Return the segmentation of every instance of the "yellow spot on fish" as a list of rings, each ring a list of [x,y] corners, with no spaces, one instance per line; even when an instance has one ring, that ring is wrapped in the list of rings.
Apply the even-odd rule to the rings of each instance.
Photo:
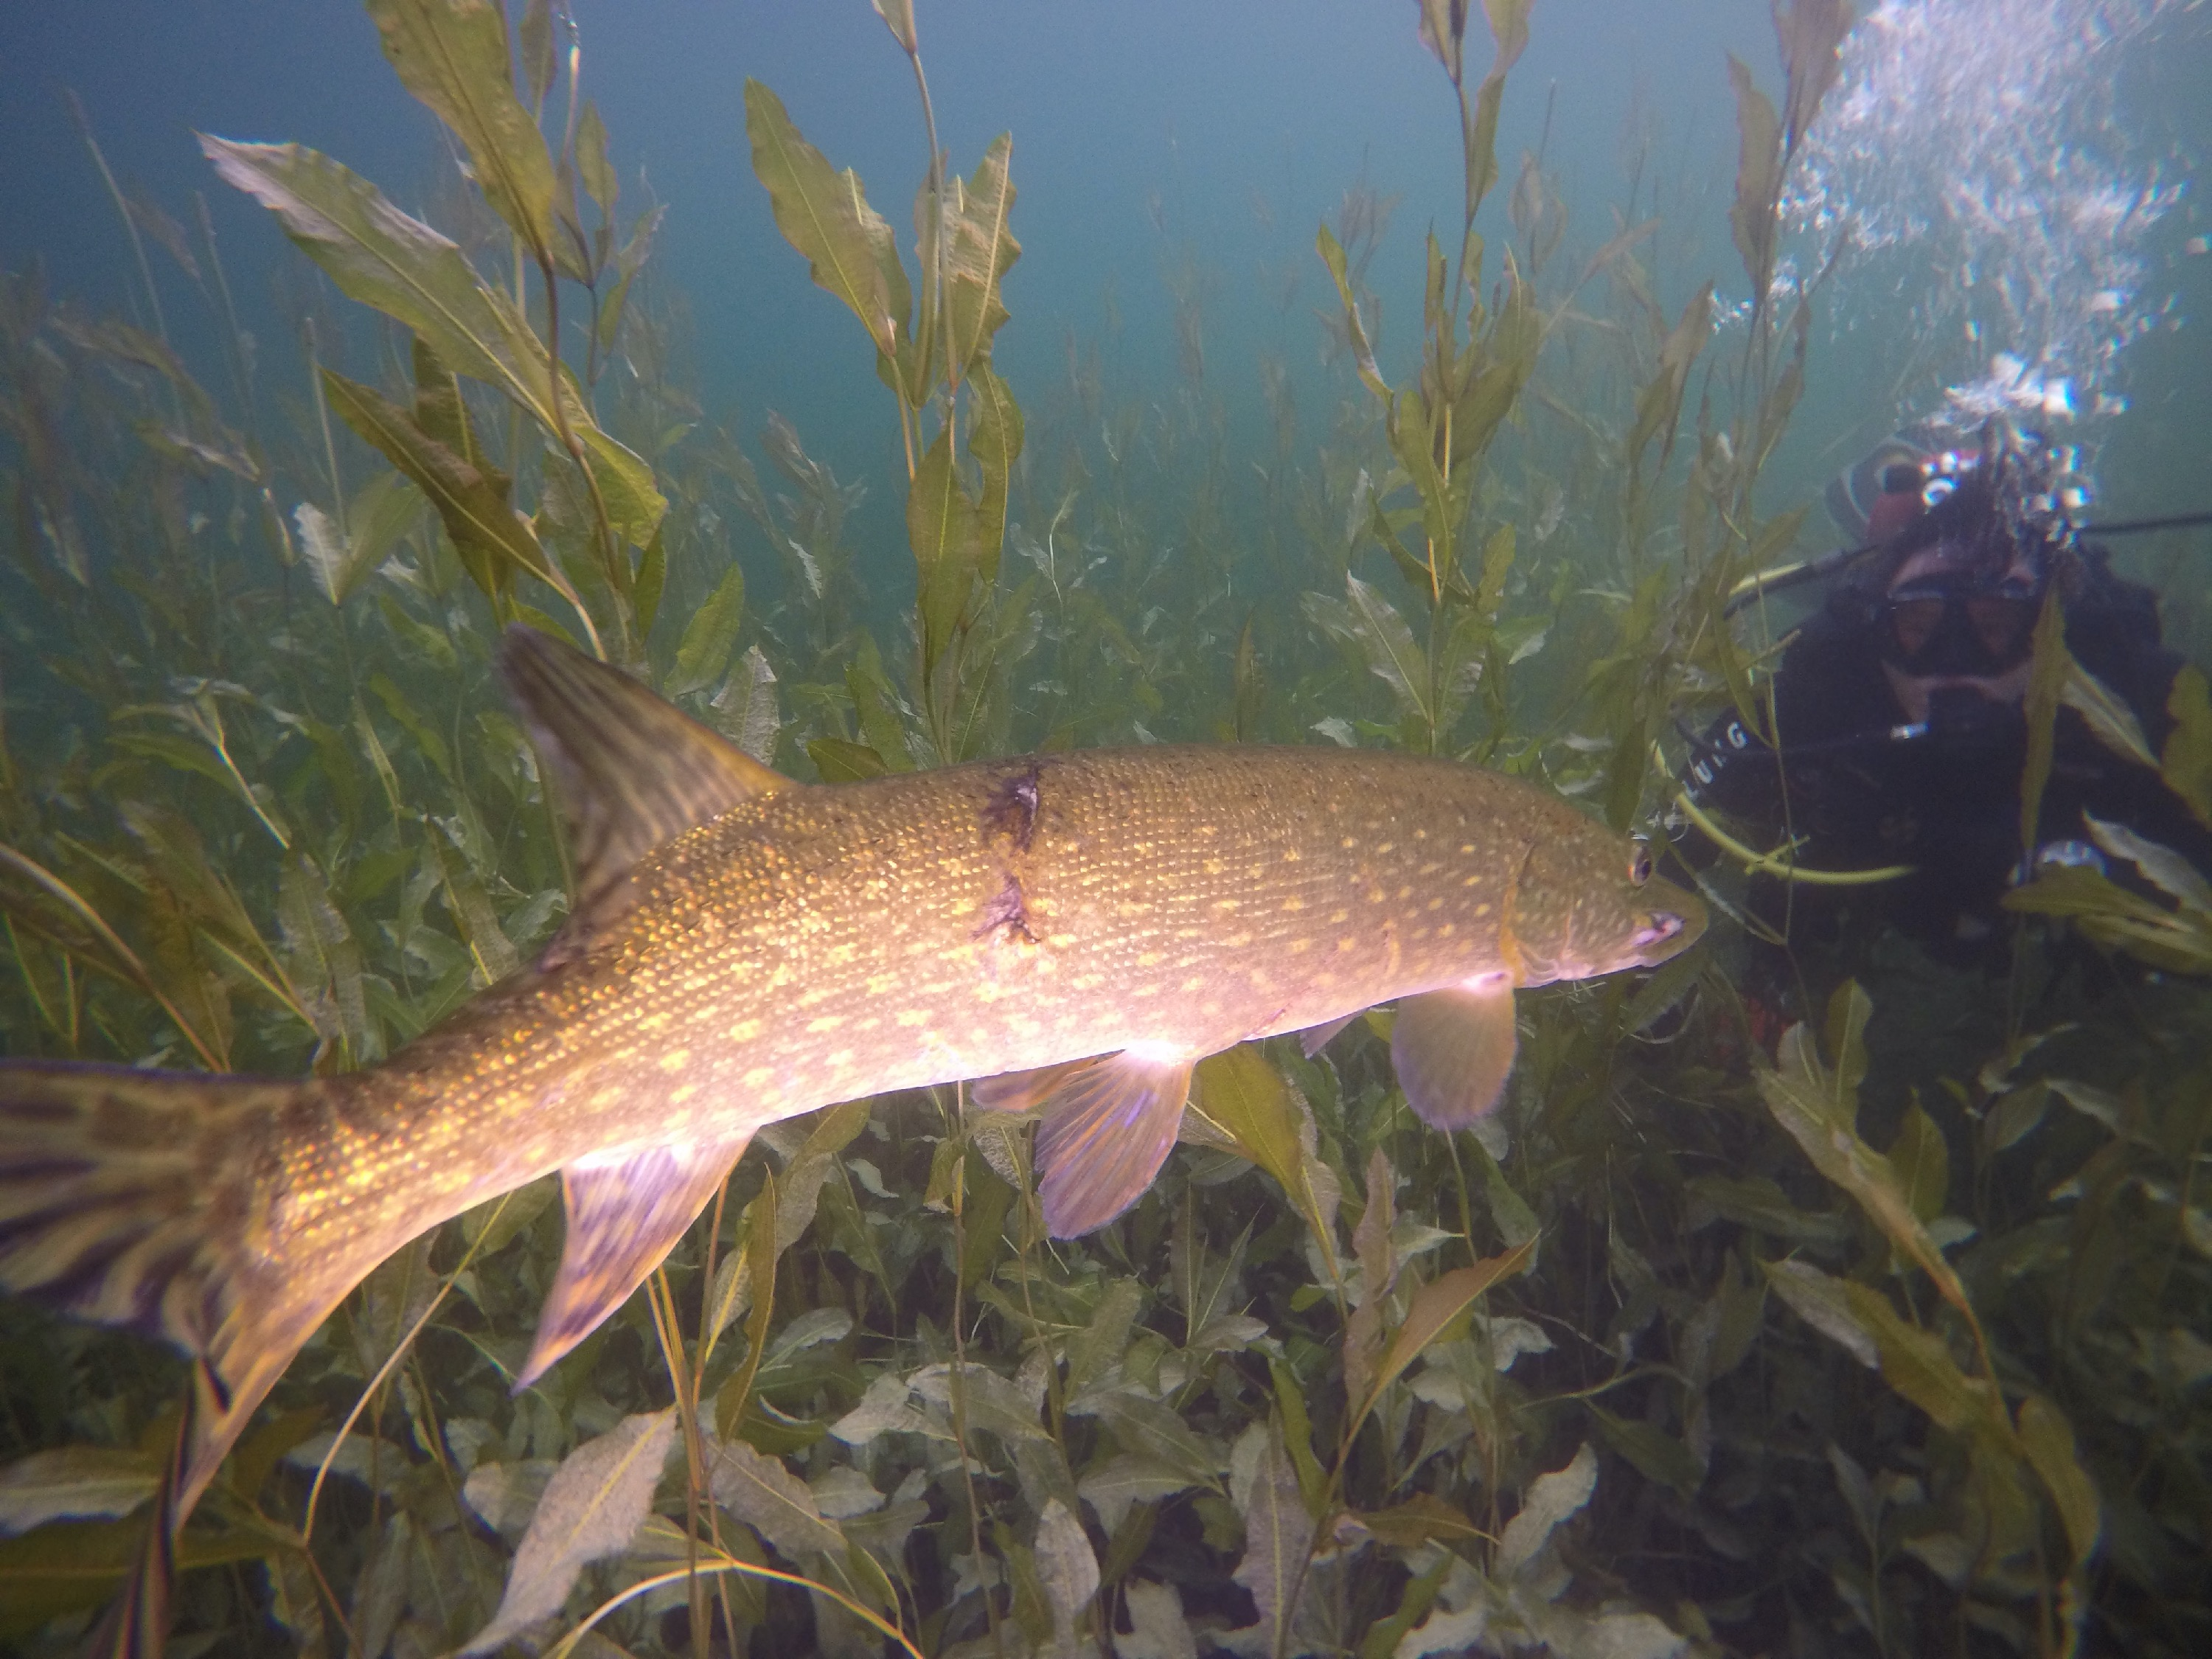
[[[925,1025],[929,1018],[928,1012],[920,1009],[906,1009],[899,1012],[895,1017],[896,1024],[902,1028],[912,1029]]]
[[[684,1084],[672,1091],[669,1097],[669,1103],[672,1105],[683,1105],[698,1092],[696,1085]]]
[[[690,1050],[680,1048],[668,1052],[661,1056],[659,1062],[661,1070],[672,1073],[682,1071],[689,1063],[690,1059]]]
[[[748,1042],[758,1036],[762,1028],[761,1021],[756,1018],[739,1021],[732,1025],[727,1032],[728,1039],[734,1042]]]
[[[750,1069],[744,1074],[743,1082],[747,1088],[759,1088],[769,1081],[773,1075],[773,1068],[767,1066],[757,1066]]]
[[[1279,908],[1286,914],[1302,911],[1304,907],[1303,899],[1294,896],[1285,900]]]
[[[819,1016],[807,1024],[806,1030],[811,1034],[819,1034],[838,1030],[846,1023],[844,1016]]]

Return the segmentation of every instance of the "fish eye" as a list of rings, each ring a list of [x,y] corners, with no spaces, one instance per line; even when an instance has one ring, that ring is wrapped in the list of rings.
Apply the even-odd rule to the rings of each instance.
[[[1633,845],[1628,873],[1632,884],[1640,887],[1647,883],[1652,874],[1653,866],[1649,843],[1638,839]]]

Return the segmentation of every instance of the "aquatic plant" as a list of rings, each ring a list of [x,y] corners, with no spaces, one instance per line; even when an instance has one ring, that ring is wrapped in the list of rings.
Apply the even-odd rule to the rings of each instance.
[[[544,1183],[429,1233],[378,1271],[302,1356],[179,1542],[178,1650],[425,1654],[515,1639],[564,1651],[1044,1653],[1583,1651],[2188,1651],[2201,1644],[2212,1218],[2202,1189],[2212,1046],[2201,986],[2120,977],[2027,927],[2012,1003],[1893,954],[1767,1060],[1751,1047],[1721,951],[1695,952],[1650,979],[1531,996],[1520,1074],[1497,1119],[1438,1146],[1392,1082],[1380,1013],[1314,1059],[1281,1041],[1210,1060],[1163,1179],[1128,1218],[1073,1246],[1045,1240],[1023,1125],[942,1091],[775,1126],[646,1290],[534,1387],[509,1394],[561,1243]],[[1817,282],[1776,287],[1784,185],[1847,20],[1811,0],[1781,13],[1782,104],[1734,66],[1741,151],[1730,222],[1754,311],[1717,347],[1709,289],[1661,308],[1632,185],[1619,235],[1582,255],[1540,154],[1522,158],[1496,229],[1496,125],[1529,8],[1493,0],[1492,67],[1469,88],[1467,6],[1424,0],[1420,28],[1455,102],[1463,221],[1427,247],[1418,367],[1402,386],[1382,376],[1362,255],[1389,216],[1358,200],[1316,240],[1340,301],[1346,383],[1265,570],[1242,587],[1204,404],[1111,406],[1097,374],[1066,394],[1085,420],[1026,422],[990,362],[1014,254],[1010,140],[962,179],[940,161],[911,9],[880,5],[925,115],[916,258],[763,87],[745,99],[755,170],[795,249],[863,325],[902,437],[915,606],[902,635],[872,636],[848,521],[856,495],[773,417],[759,447],[702,425],[646,261],[659,209],[620,223],[612,140],[580,94],[581,45],[538,3],[513,28],[487,0],[375,0],[388,56],[471,162],[432,226],[312,151],[210,140],[210,154],[405,351],[349,349],[346,316],[310,293],[298,308],[319,366],[281,421],[204,235],[228,395],[203,386],[158,328],[88,317],[12,276],[0,307],[0,374],[15,516],[0,764],[0,897],[14,981],[0,1005],[7,1053],[295,1071],[373,1061],[534,951],[565,908],[562,860],[530,752],[485,681],[497,629],[516,618],[597,644],[767,761],[836,779],[1025,746],[1168,735],[1368,741],[1481,759],[1548,779],[1620,826],[1650,822],[1672,790],[1652,757],[1677,714],[1727,705],[1765,720],[1761,645],[1723,620],[1727,594],[1800,538],[1802,507],[1765,508],[1760,481],[1802,391]],[[125,1577],[174,1432],[181,1369],[148,1344],[4,1306],[0,1640],[58,1652]],[[2172,906],[2068,871],[2017,897],[2167,969],[2203,968],[2203,895],[2151,849],[2119,844]],[[2204,813],[2212,717],[2185,675],[2163,772]],[[2096,703],[2046,635],[2036,669],[2043,720]],[[1203,377],[1202,306],[1184,329]]]

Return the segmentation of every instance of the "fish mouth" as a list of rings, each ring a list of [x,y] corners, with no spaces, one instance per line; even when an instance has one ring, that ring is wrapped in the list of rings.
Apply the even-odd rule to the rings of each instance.
[[[1689,925],[1686,916],[1670,911],[1655,911],[1644,915],[1630,935],[1630,944],[1647,964],[1671,957],[1679,945],[1670,947],[1672,941],[1681,940]]]

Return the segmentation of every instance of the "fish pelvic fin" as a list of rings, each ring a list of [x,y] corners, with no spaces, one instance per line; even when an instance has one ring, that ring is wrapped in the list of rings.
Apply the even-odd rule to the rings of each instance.
[[[563,825],[574,868],[575,891],[569,917],[538,964],[548,969],[586,954],[636,902],[630,873],[640,859],[655,848],[751,798],[797,786],[695,720],[624,672],[520,623],[505,633],[500,666],[543,763],[544,783]]]
[[[633,1153],[595,1157],[568,1166],[562,1172],[568,1231],[559,1269],[544,1303],[532,1349],[515,1382],[518,1391],[530,1385],[621,1305],[667,1255],[727,1177],[747,1145],[749,1135],[723,1140],[659,1146]]]
[[[1041,1197],[1047,1229],[1056,1238],[1073,1238],[1105,1224],[1132,1206],[1152,1182],[1176,1140],[1189,1091],[1194,1060],[1121,1052],[1068,1071],[1045,1100],[1035,1147]]]
[[[267,1239],[274,1170],[271,1130],[284,1107],[322,1085],[100,1066],[24,1062],[0,1065],[0,1288],[73,1316],[167,1340],[196,1358],[196,1403],[180,1473],[172,1485],[175,1526],[184,1519],[263,1397],[345,1287],[309,1308],[253,1284]]]
[[[1518,1053],[1514,986],[1502,976],[1492,982],[1457,986],[1407,997],[1400,1002],[1392,1030],[1393,1061],[1398,1079],[1416,1114],[1428,1125],[1448,1133],[1468,1127],[1497,1108]]]

